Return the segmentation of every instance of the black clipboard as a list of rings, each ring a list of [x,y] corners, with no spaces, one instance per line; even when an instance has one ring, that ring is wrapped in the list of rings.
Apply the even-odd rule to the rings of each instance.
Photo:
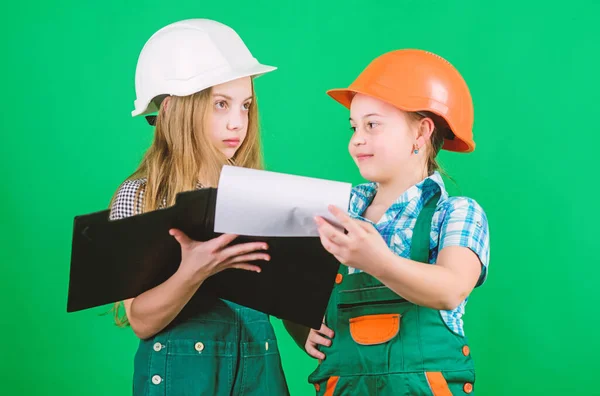
[[[134,297],[164,282],[177,270],[181,257],[179,243],[167,232],[171,228],[178,228],[195,240],[206,241],[221,234],[213,233],[217,188],[206,188],[178,194],[175,205],[165,209],[161,209],[117,220],[109,220],[109,209],[74,217],[67,312],[75,312]],[[335,258],[323,248],[318,237],[255,237],[239,236],[232,244],[254,241],[268,242],[271,260],[253,262],[261,267],[262,273],[233,269],[223,271],[206,280],[186,307],[186,313],[193,309],[195,301],[206,301],[212,299],[223,299],[252,308],[270,315],[316,329],[320,328],[340,264]]]

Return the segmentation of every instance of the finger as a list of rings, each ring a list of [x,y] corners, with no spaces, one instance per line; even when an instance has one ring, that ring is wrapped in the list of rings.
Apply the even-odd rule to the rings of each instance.
[[[178,229],[169,229],[169,234],[173,236],[182,247],[185,247],[189,245],[194,242],[185,234],[185,233]]]
[[[320,238],[322,245],[330,254],[335,255],[339,255],[341,248],[338,246],[327,238],[325,235],[320,234]]]
[[[357,224],[357,220],[353,219],[344,211],[333,205],[330,205],[328,208],[329,210],[341,224],[349,233],[362,231],[362,228]]]
[[[308,342],[305,348],[307,353],[314,358],[319,359],[324,359],[325,357],[325,355],[314,347],[310,342]]]
[[[323,323],[320,328],[319,333],[320,333],[330,338],[333,338],[334,336],[334,331],[329,328]]]
[[[316,217],[315,220],[318,226],[319,233],[325,235],[330,240],[335,243],[339,245],[344,245],[349,243],[350,241],[349,237],[342,232],[344,231],[337,229],[321,217]]]
[[[238,235],[232,234],[223,234],[218,237],[213,239],[209,242],[214,245],[215,250],[220,250],[224,248],[237,238]]]
[[[238,263],[230,266],[229,268],[233,268],[238,269],[250,271],[259,273],[261,272],[261,268],[255,265],[253,265],[246,263]]]
[[[368,232],[374,230],[373,226],[369,223],[368,222],[359,220],[355,220],[355,223],[359,225],[362,229]]]
[[[316,333],[311,336],[311,341],[317,344],[322,345],[327,347],[331,346],[331,340],[324,337]]]
[[[221,253],[224,261],[235,256],[242,255],[260,250],[268,250],[268,245],[264,242],[252,242],[248,243],[239,244],[225,248]]]
[[[237,256],[235,256],[225,261],[225,265],[233,264],[241,262],[248,262],[255,261],[259,260],[270,261],[270,257],[268,254],[262,253],[250,253],[252,254],[248,254]]]

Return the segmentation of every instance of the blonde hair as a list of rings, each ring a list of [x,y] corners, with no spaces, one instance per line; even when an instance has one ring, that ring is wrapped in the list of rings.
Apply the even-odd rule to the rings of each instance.
[[[139,202],[139,194],[143,191],[141,207],[135,207],[134,213],[137,214],[158,209],[164,206],[173,206],[178,193],[195,189],[201,180],[203,187],[217,187],[222,166],[227,164],[256,169],[264,169],[259,131],[258,108],[253,85],[252,83],[252,102],[249,109],[247,134],[245,139],[233,158],[229,160],[210,142],[207,131],[206,120],[212,108],[211,97],[212,87],[185,97],[171,96],[168,102],[168,110],[165,110],[163,101],[157,117],[154,138],[136,171],[125,180],[145,178],[146,182],[138,191],[134,202]],[[125,314],[120,314],[122,302],[117,302],[112,309],[116,323],[120,328],[129,324]],[[111,207],[116,196],[116,192],[111,201]]]

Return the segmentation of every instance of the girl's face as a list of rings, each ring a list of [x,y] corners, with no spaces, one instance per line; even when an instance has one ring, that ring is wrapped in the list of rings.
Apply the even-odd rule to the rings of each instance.
[[[211,96],[210,103],[211,107],[208,118],[208,136],[211,143],[229,159],[233,157],[246,138],[248,127],[248,121],[249,111],[253,98],[253,90],[251,77],[247,77],[214,86],[211,91]]]
[[[362,176],[369,181],[383,183],[389,182],[400,173],[421,171],[425,158],[424,139],[418,136],[418,129],[410,119],[408,114],[383,101],[361,94],[356,94],[352,100],[350,112],[350,122],[353,134],[349,144],[349,152],[357,165]],[[420,149],[418,155],[413,152],[417,145]]]

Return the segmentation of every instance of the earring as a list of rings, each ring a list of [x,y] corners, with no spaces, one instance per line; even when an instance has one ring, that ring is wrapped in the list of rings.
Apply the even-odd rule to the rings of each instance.
[[[414,147],[413,153],[416,154],[420,153],[419,152],[419,147],[418,149],[417,145],[412,146]]]

